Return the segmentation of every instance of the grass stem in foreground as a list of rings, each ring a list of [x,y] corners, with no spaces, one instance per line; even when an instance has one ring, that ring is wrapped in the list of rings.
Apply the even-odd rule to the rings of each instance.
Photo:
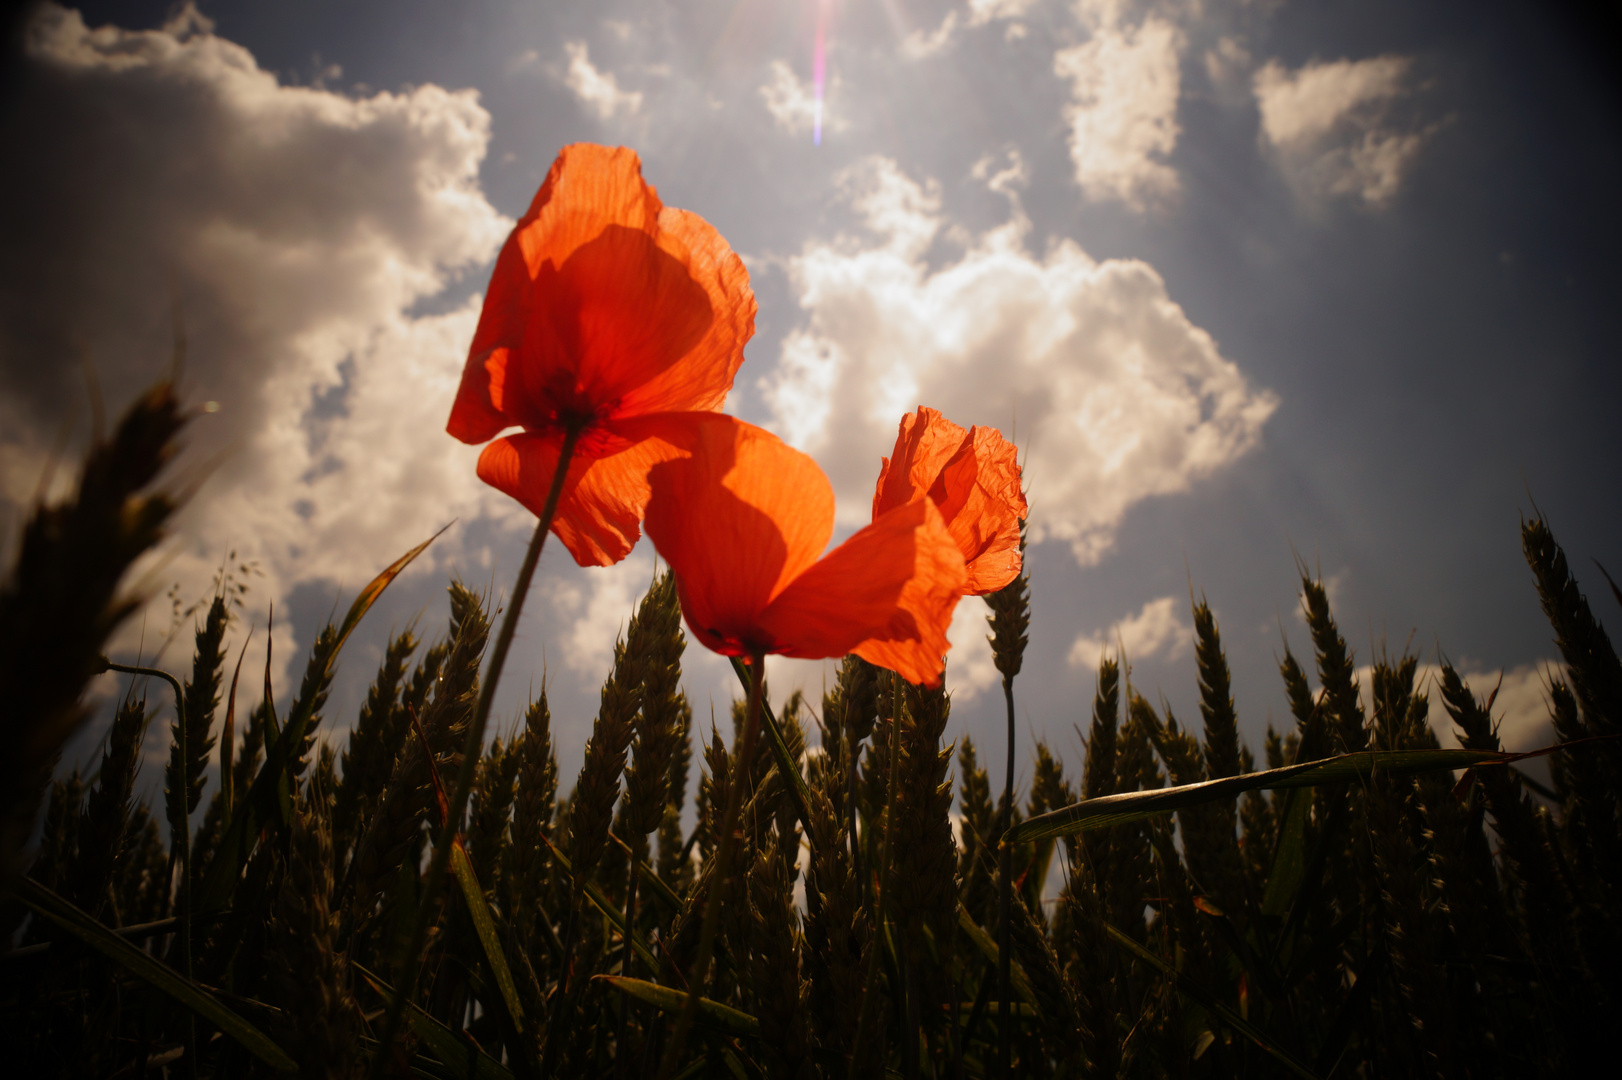
[[[719,918],[720,908],[736,846],[736,824],[742,805],[743,792],[752,776],[751,764],[758,730],[763,691],[764,653],[758,652],[749,657],[750,682],[745,724],[738,744],[737,763],[729,780],[728,802],[720,825],[715,871],[707,898],[696,957],[688,978],[689,990],[663,1054],[658,1075],[659,1080],[669,1080],[680,1061],[685,1039],[694,1021],[706,984]]]
[[[188,981],[193,978],[191,922],[192,912],[192,881],[186,772],[182,768],[179,788],[169,796],[179,800],[178,820],[183,824],[171,838],[181,871],[180,906],[178,928],[183,973]],[[174,694],[177,715],[175,741],[182,747],[187,746],[188,733],[183,691],[178,680],[167,672],[156,668],[116,664],[108,661],[106,669],[134,675],[156,676],[168,682]],[[185,1013],[183,1073],[187,1078],[195,1078],[197,1065],[196,1027],[194,1014],[188,1009]]]
[[[1012,1014],[1011,958],[1012,847],[1002,844],[999,856],[999,960],[998,981],[1001,1003],[998,1028],[998,1058],[999,1076],[1004,1080],[1011,1076]],[[1003,682],[1007,719],[1007,754],[1001,832],[1005,833],[1012,825],[1015,757],[1015,715],[1011,675],[1004,675]]]
[[[883,946],[886,883],[889,876],[900,746],[900,678],[892,670],[890,674],[891,744],[883,814],[884,830],[882,834],[878,873],[873,909],[873,934],[858,1007],[856,1036],[852,1042],[849,1077],[855,1080],[857,1064],[865,1033],[871,995],[876,977],[879,953]]]
[[[582,425],[574,422],[566,430],[547,498],[526,552],[480,690],[472,721],[467,732],[463,758],[446,817],[436,842],[404,955],[409,976],[406,985],[399,987],[390,1006],[371,1071],[373,1080],[381,1078],[398,1035],[405,1008],[415,995],[421,967],[421,955],[429,927],[427,922],[445,878],[455,834],[470,796],[484,734],[500,677],[537,564],[553,521]]]
[[[1013,680],[1020,673],[1029,630],[1029,579],[1024,570],[1001,589],[986,596],[992,633],[990,640],[995,667],[1002,676],[1007,718],[1007,752],[1000,834],[1005,834],[1013,824],[1016,737]],[[1003,1080],[1011,1077],[1012,1029],[1011,941],[1012,897],[1012,851],[999,840],[999,968],[998,977],[1001,1005],[998,1020],[998,1076]],[[1022,523],[1020,549],[1023,555],[1026,538]]]

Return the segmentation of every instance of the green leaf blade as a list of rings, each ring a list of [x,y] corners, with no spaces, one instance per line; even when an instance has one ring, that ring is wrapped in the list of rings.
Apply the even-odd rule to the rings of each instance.
[[[18,883],[17,895],[29,908],[216,1027],[268,1066],[282,1072],[298,1072],[297,1063],[271,1039],[222,1003],[205,989],[95,920],[60,896],[29,878],[24,878]]]
[[[1389,776],[1403,776],[1501,763],[1512,757],[1498,751],[1445,750],[1365,751],[1249,774],[1173,787],[1113,794],[1083,801],[1026,820],[1004,833],[1001,846],[1067,836],[1180,811],[1221,799],[1230,799],[1251,790],[1307,788],[1368,780],[1377,771]]]
[[[1164,960],[1138,943],[1114,926],[1106,924],[1105,929],[1117,944],[1136,958],[1177,983],[1178,987],[1209,1011],[1221,1018],[1222,1022],[1277,1060],[1293,1073],[1304,1080],[1318,1080],[1317,1075],[1240,1016],[1194,983],[1181,972],[1167,965]]]
[[[452,868],[478,937],[515,1031],[522,1036],[525,1030],[525,1018],[515,982],[496,931],[492,914],[465,849],[458,838],[452,850]]]
[[[594,980],[605,982],[622,992],[668,1013],[679,1014],[688,997],[686,992],[644,980],[621,976],[597,975]],[[737,1037],[760,1037],[760,1023],[756,1017],[710,999],[700,997],[698,1005],[697,1022],[725,1034]]]
[[[458,1076],[475,1076],[498,1080],[515,1080],[513,1073],[488,1054],[464,1041],[454,1031],[414,1004],[409,1004],[405,1014],[407,1021],[441,1064]],[[377,976],[356,963],[353,968],[388,1005],[392,1005],[395,996],[392,988]],[[379,1053],[388,1053],[388,1048],[379,1048]]]
[[[262,828],[274,818],[285,821],[291,807],[287,770],[294,748],[301,744],[315,704],[312,700],[290,717],[273,739],[267,731],[265,760],[244,798],[239,801],[227,831],[194,898],[194,911],[205,914],[229,907],[241,871],[258,840]],[[328,672],[354,628],[398,575],[446,530],[441,530],[394,561],[361,590],[346,615],[327,660]],[[270,701],[267,669],[266,700]]]

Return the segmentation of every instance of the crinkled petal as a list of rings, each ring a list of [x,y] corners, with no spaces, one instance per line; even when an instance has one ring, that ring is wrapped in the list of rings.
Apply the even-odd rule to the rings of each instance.
[[[969,433],[932,408],[921,405],[915,414],[905,415],[900,422],[898,436],[892,456],[885,458],[875,492],[872,517],[875,521],[882,513],[905,504],[918,495],[930,491],[945,466],[967,442]]]
[[[722,414],[692,414],[690,455],[659,463],[649,473],[652,494],[645,515],[647,533],[677,576],[678,592],[689,628],[710,649],[730,655],[776,650],[760,629],[759,615],[782,590],[816,560],[832,533],[834,506],[831,484],[813,460],[762,429]]]
[[[976,426],[970,430],[959,453],[948,462],[930,490],[965,558],[969,576],[966,593],[980,596],[1004,587],[1018,575],[1022,566],[1019,526],[1028,509],[1022,489],[1016,447],[1004,439],[996,429]]]
[[[542,514],[561,450],[561,437],[553,434],[518,433],[492,441],[481,453],[476,472],[480,479],[515,499],[537,516]],[[584,457],[577,457],[572,462],[560,500],[560,508],[592,461]]]
[[[936,686],[941,678],[948,644],[946,632],[965,580],[963,558],[931,500],[922,496],[882,515],[797,578],[762,615],[762,622],[785,655],[806,658],[833,657],[852,651],[896,671],[910,682]]]
[[[476,444],[515,424],[535,431],[555,424],[564,413],[609,418],[660,412],[716,409],[722,404],[743,359],[743,346],[753,332],[756,305],[743,264],[714,228],[695,214],[663,207],[653,189],[643,182],[635,153],[578,143],[561,152],[529,211],[512,232],[498,257],[448,428],[455,437]]]

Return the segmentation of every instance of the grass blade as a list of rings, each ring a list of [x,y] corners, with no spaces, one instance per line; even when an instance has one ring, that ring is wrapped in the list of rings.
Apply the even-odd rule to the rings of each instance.
[[[515,1032],[522,1037],[525,1032],[525,1018],[512,973],[497,935],[492,915],[461,839],[457,837],[452,852],[451,865],[479,939]],[[521,1037],[520,1044],[528,1045]]]
[[[960,906],[958,910],[958,925],[991,966],[992,970],[996,970],[1000,959],[1000,949],[989,933],[976,923],[966,909]],[[1011,963],[1011,981],[1014,989],[1025,1002],[1035,1006],[1036,1000],[1034,992],[1022,967],[1016,960]]]
[[[695,1021],[700,1024],[728,1035],[739,1037],[759,1037],[761,1024],[754,1016],[707,998],[700,997]],[[605,982],[624,993],[671,1014],[678,1014],[689,996],[686,992],[644,980],[620,976],[598,975],[595,980]]]
[[[387,587],[424,551],[449,528],[448,524],[434,534],[404,554],[382,571],[357,595],[338,630],[334,653],[341,649],[348,637]]]
[[[1180,989],[1198,1002],[1202,1007],[1215,1014],[1228,1026],[1276,1059],[1294,1074],[1306,1080],[1318,1080],[1317,1075],[1241,1017],[1194,983],[1181,972],[1169,966],[1158,956],[1143,947],[1112,925],[1104,927],[1112,939],[1133,956],[1176,982]]]
[[[762,699],[760,713],[768,743],[780,772],[787,781],[786,787],[809,842],[815,844],[817,840],[812,816],[809,811],[810,795],[803,776],[789,751],[774,713],[768,702]],[[739,657],[730,657],[733,669],[746,689],[750,683],[749,671]]]
[[[497,987],[519,1045],[527,1057],[533,1050],[525,1037],[524,1012],[509,965],[495,929],[494,920],[461,836],[453,836],[450,865]],[[411,722],[421,745],[435,795],[439,828],[444,829],[449,806],[431,744],[414,709],[407,707]],[[540,1062],[525,1061],[528,1075],[540,1075]]]
[[[414,1004],[410,1004],[406,1012],[406,1020],[438,1060],[455,1076],[482,1077],[491,1080],[515,1080],[514,1075],[494,1058],[466,1041],[448,1027]],[[387,1004],[392,1005],[395,997],[393,989],[374,974],[358,964],[352,964],[353,968]]]
[[[228,906],[242,869],[257,842],[262,827],[280,812],[281,796],[287,768],[296,748],[302,744],[314,704],[312,700],[288,718],[271,747],[267,731],[266,760],[251,786],[241,801],[196,897],[196,911],[214,912]],[[327,662],[329,672],[347,638],[389,584],[442,533],[444,528],[394,561],[361,590],[340,627]]]
[[[1387,776],[1404,776],[1519,760],[1521,755],[1459,749],[1447,750],[1363,751],[1256,773],[1166,788],[1121,793],[1087,800],[1029,819],[1004,833],[1001,846],[1071,835],[1166,814],[1221,799],[1228,799],[1251,790],[1305,788],[1368,780],[1376,770]]]
[[[1267,882],[1262,905],[1262,914],[1280,919],[1287,913],[1298,890],[1305,871],[1305,835],[1310,816],[1312,798],[1308,791],[1294,788],[1285,796],[1280,828],[1271,870]]]
[[[673,888],[658,875],[654,868],[645,861],[638,861],[638,877],[652,888],[656,895],[674,911],[679,911],[681,906],[681,898]],[[628,857],[632,854],[632,848],[610,830],[609,837]]]
[[[28,877],[19,882],[16,895],[37,914],[55,924],[216,1027],[270,1067],[283,1072],[296,1072],[298,1067],[292,1058],[267,1036],[227,1007],[203,988],[95,920],[61,897]]]
[[[659,964],[657,959],[641,937],[628,929],[623,911],[609,898],[595,882],[588,880],[583,885],[584,895],[629,939],[633,950],[641,961],[652,970],[658,970]],[[545,835],[541,833],[541,839],[546,844],[558,866],[573,878],[574,874],[571,862],[564,853],[551,842]]]
[[[220,795],[225,811],[225,819],[229,822],[234,802],[233,777],[236,696],[242,665],[252,634],[251,629],[244,641],[230,686],[226,712],[223,723],[219,755],[220,767]]]

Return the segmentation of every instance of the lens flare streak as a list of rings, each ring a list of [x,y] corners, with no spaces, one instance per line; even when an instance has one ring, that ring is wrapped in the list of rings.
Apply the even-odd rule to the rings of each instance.
[[[819,0],[813,59],[814,104],[813,121],[813,144],[819,147],[822,138],[826,59],[826,32],[831,0]]]

